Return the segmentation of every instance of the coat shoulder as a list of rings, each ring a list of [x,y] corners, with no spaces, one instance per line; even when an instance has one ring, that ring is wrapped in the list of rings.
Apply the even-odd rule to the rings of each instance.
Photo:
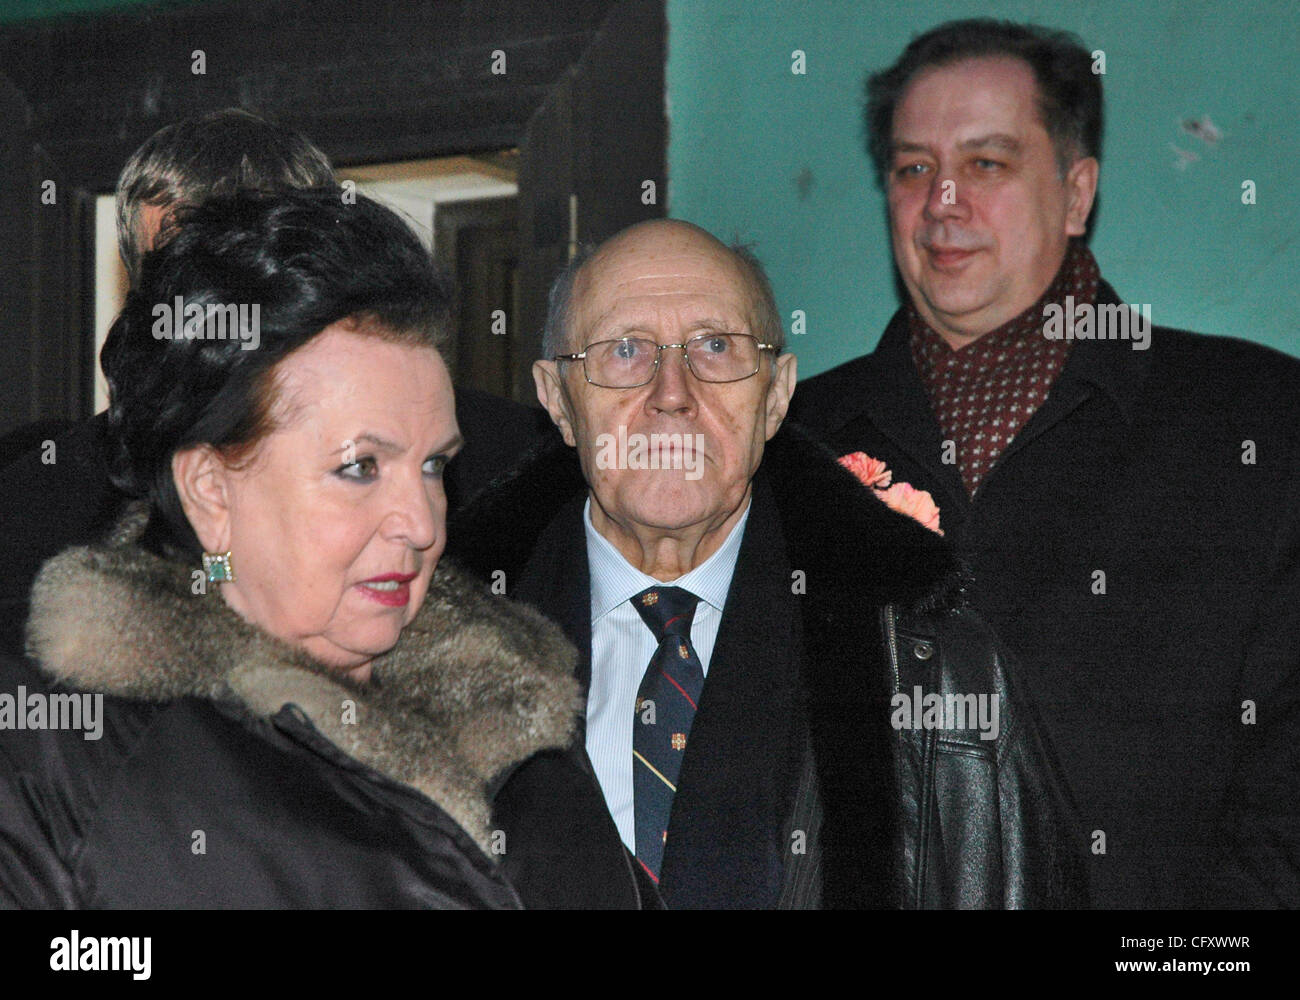
[[[1214,335],[1162,327],[1155,330],[1156,357],[1167,371],[1202,385],[1222,387],[1226,396],[1244,393],[1284,394],[1300,407],[1300,359],[1268,346],[1235,337]]]
[[[865,354],[799,383],[792,398],[789,417],[792,421],[808,429],[819,432],[833,431],[859,413],[866,391],[878,377],[878,362],[874,354]]]
[[[94,798],[90,791],[124,765],[161,712],[166,711],[166,703],[140,701],[76,690],[54,682],[30,659],[0,654],[0,759],[6,779],[22,774],[32,779],[70,781],[87,794],[73,798]]]

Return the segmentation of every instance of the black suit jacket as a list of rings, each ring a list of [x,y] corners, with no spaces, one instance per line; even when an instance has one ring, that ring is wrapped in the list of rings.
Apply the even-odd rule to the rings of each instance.
[[[1082,834],[1091,840],[1092,897],[1100,907],[1300,904],[1300,757],[1295,727],[1300,714],[1300,362],[1258,345],[1155,327],[1149,349],[1137,352],[1128,341],[1076,342],[1048,398],[1000,457],[972,502],[955,466],[943,464],[941,434],[910,355],[906,322],[900,310],[873,352],[799,385],[791,414],[842,453],[861,450],[889,464],[895,479],[931,492],[942,510],[943,528],[973,572],[972,603],[1016,654],[1082,811]],[[1120,301],[1103,283],[1101,301]]]
[[[19,458],[3,470],[4,489],[0,491],[0,591],[0,650],[20,654],[30,586],[43,562],[65,548],[95,542],[109,529],[126,498],[109,481],[106,413],[76,425],[54,440],[52,454],[42,446]],[[454,510],[486,486],[554,430],[544,412],[469,388],[456,389],[456,416],[467,444],[445,472],[449,509]]]
[[[797,661],[794,617],[788,608],[790,571],[784,564],[784,544],[768,490],[760,488],[751,513],[706,683],[692,727],[691,750],[684,759],[670,820],[671,833],[660,873],[661,892],[669,906],[774,908],[780,896],[788,847],[787,825],[802,764],[801,709],[796,700]],[[558,622],[582,653],[581,679],[585,691],[590,682],[590,589],[580,496],[567,504],[547,528],[511,595],[534,605]]]

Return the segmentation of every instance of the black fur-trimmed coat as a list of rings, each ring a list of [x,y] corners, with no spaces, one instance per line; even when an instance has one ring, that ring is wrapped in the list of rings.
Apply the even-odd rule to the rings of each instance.
[[[1067,800],[1028,707],[1015,701],[1013,680],[994,636],[962,603],[961,574],[945,541],[877,500],[820,447],[789,426],[771,439],[754,482],[752,507],[673,806],[659,889],[669,907],[1036,907],[1081,905],[1085,897],[1077,844],[1066,839]],[[560,624],[580,652],[577,675],[585,691],[590,679],[590,596],[581,512],[586,490],[574,453],[557,441],[513,475],[494,485],[455,520],[449,534],[457,561],[486,581],[504,578],[510,594],[534,605]],[[895,729],[895,695],[919,687],[930,693],[997,695],[1001,702],[999,735],[987,741],[971,730]]]
[[[213,592],[198,596],[191,591],[191,568],[159,558],[130,543],[131,530],[114,544],[69,549],[45,565],[34,586],[28,638],[32,662],[6,659],[0,667],[0,695],[30,705],[69,693],[89,699],[80,730],[3,727],[0,744],[0,906],[52,908],[518,908],[522,906],[637,906],[639,897],[623,850],[592,775],[573,767],[568,753],[580,706],[573,649],[554,626],[530,610],[491,596],[446,562],[436,570],[426,600],[394,649],[373,661],[371,681],[362,686],[340,679],[302,653],[244,622]]]

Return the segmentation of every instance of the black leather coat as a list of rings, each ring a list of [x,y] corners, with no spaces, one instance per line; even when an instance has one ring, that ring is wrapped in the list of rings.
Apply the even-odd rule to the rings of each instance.
[[[897,748],[901,800],[904,806],[901,888],[903,905],[917,908],[1080,907],[1087,904],[1079,839],[1071,840],[1066,817],[1073,813],[1060,773],[1028,706],[1013,687],[1014,666],[989,628],[972,611],[939,615],[900,614],[892,606],[883,611],[896,695],[923,691],[960,699],[968,720],[965,728],[899,728]],[[906,704],[897,709],[900,715],[913,706]]]

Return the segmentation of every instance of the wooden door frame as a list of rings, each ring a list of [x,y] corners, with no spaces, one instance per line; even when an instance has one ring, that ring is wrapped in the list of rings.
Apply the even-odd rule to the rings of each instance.
[[[313,24],[284,19],[284,11],[325,21],[335,7],[346,13],[349,0],[231,0],[181,9],[132,11],[0,27],[0,66],[29,107],[23,133],[31,153],[27,174],[35,179],[38,151],[56,165],[68,217],[50,234],[31,224],[32,262],[53,266],[20,268],[0,260],[0,279],[21,283],[11,300],[28,303],[30,308],[6,310],[0,322],[34,357],[56,359],[63,369],[35,375],[17,419],[0,413],[0,431],[37,418],[90,416],[95,359],[89,358],[93,318],[93,244],[85,241],[86,216],[97,194],[110,192],[125,158],[165,122],[227,106],[247,106],[306,133],[340,168],[370,163],[491,152],[523,144],[531,121],[556,88],[564,86],[595,43],[610,44],[604,28],[632,10],[659,27],[659,38],[627,38],[626,44],[662,53],[666,37],[665,0],[549,0],[547,5],[492,5],[481,0],[435,4],[415,1],[387,5],[394,18],[407,18],[431,39],[431,48],[402,48],[402,26],[390,23],[369,64],[374,76],[324,72],[307,61],[296,70],[297,49],[313,46],[317,58],[332,45]],[[156,49],[175,46],[198,31],[209,47],[234,61],[225,78],[211,86],[195,86],[187,62],[155,73],[140,65]],[[73,84],[53,79],[49,64],[60,52],[121,52],[119,72]],[[495,81],[487,70],[494,43],[500,45],[517,68]],[[384,43],[415,67],[412,80],[387,70]],[[108,131],[102,108],[119,106],[131,110]],[[268,57],[250,32],[278,28],[265,44],[275,50]],[[356,50],[355,40],[341,36],[333,42],[340,53]],[[331,86],[350,103],[336,106],[329,102]],[[521,239],[521,262],[538,251]],[[654,171],[661,176],[667,149],[660,148]],[[663,64],[645,67],[662,82]],[[529,195],[520,185],[521,207]]]

